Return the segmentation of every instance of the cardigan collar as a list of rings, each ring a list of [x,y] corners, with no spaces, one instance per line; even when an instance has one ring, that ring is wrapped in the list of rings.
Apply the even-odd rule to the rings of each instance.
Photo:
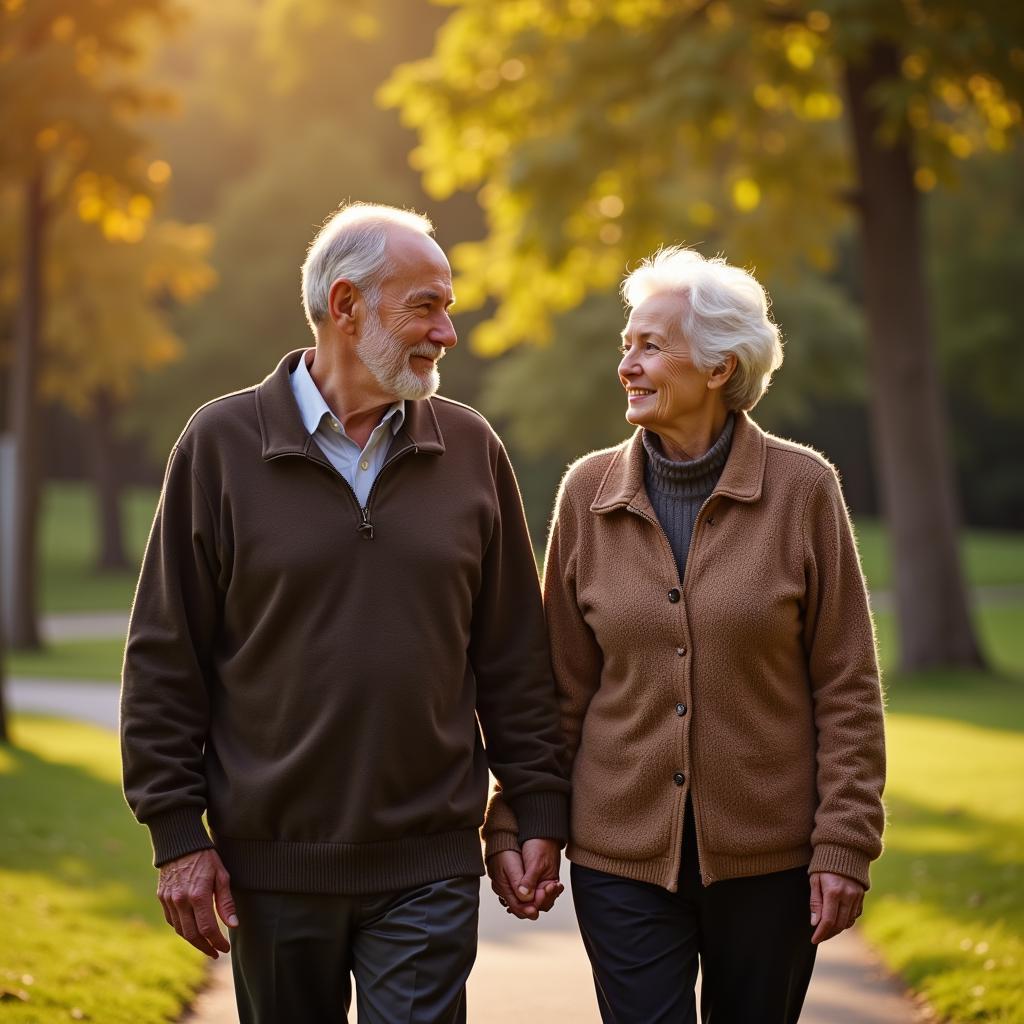
[[[721,475],[711,497],[725,496],[741,502],[755,502],[761,498],[767,448],[765,434],[753,421],[746,412],[737,412],[731,448]],[[637,428],[631,439],[618,447],[599,487],[590,511],[601,513],[624,507],[650,514],[649,502],[644,484],[644,459],[643,428]]]
[[[304,426],[298,405],[290,385],[290,374],[307,350],[295,350],[284,356],[274,371],[255,388],[256,405],[263,446],[262,454],[265,460],[288,454],[315,455],[318,451],[312,438]],[[430,399],[405,401],[405,419],[392,444],[391,451],[396,451],[400,446],[431,454],[443,454],[445,450],[444,440]]]

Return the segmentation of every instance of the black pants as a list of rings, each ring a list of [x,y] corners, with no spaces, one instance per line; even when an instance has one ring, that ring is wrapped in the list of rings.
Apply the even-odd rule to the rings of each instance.
[[[714,883],[705,889],[701,884],[692,815],[687,807],[679,891],[673,894],[660,887],[573,865],[571,869],[572,893],[580,929],[593,969],[602,1020],[607,1024],[693,1024],[697,1021],[694,992],[699,960],[702,974],[701,1009],[702,1024],[793,1024],[797,1022],[812,972],[816,949],[810,942],[809,879],[805,868]]]
[[[323,896],[239,890],[234,892],[240,926],[232,932],[232,960],[240,1024],[335,1024],[346,1021],[351,997],[350,973],[355,976],[359,1024],[463,1024],[466,1020],[465,984],[476,956],[479,896],[479,878],[459,877],[404,891],[363,897]]]

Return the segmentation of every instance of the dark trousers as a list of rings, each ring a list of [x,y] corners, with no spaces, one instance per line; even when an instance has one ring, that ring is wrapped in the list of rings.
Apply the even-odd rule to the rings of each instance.
[[[605,1024],[696,1024],[694,991],[699,959],[702,975],[700,1016],[703,1024],[794,1024],[798,1019],[813,968],[816,949],[810,942],[809,879],[805,868],[714,883],[705,889],[701,884],[692,816],[687,808],[679,891],[673,894],[660,887],[573,865],[571,869],[572,893],[581,934],[592,965],[602,1019]]]
[[[458,877],[399,892],[361,897],[321,896],[240,890],[234,893],[240,926],[232,932],[232,960],[240,1024],[331,1024],[346,1021],[351,998],[351,974],[355,977],[359,1024],[463,1024],[466,1020],[465,984],[476,956],[479,900],[479,878]]]

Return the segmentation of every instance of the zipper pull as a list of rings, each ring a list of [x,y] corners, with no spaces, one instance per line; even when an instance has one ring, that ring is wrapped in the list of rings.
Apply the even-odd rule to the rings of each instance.
[[[367,507],[360,508],[361,521],[358,527],[358,532],[363,535],[365,539],[373,539],[374,529],[369,517],[369,512]]]

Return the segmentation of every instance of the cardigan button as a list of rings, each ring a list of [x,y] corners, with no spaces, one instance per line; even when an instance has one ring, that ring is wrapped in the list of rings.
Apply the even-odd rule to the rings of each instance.
[[[687,704],[680,702],[675,705],[675,711],[677,715],[681,717],[686,715],[687,711]]]
[[[673,775],[673,779],[674,783],[678,786],[683,786],[685,783],[685,776],[682,772],[678,772]]]
[[[679,657],[684,657],[687,653],[687,647],[684,645],[680,645],[682,646],[677,647],[676,652]]]
[[[668,598],[671,603],[678,603],[681,597],[680,592],[677,588],[673,588],[668,591]]]

